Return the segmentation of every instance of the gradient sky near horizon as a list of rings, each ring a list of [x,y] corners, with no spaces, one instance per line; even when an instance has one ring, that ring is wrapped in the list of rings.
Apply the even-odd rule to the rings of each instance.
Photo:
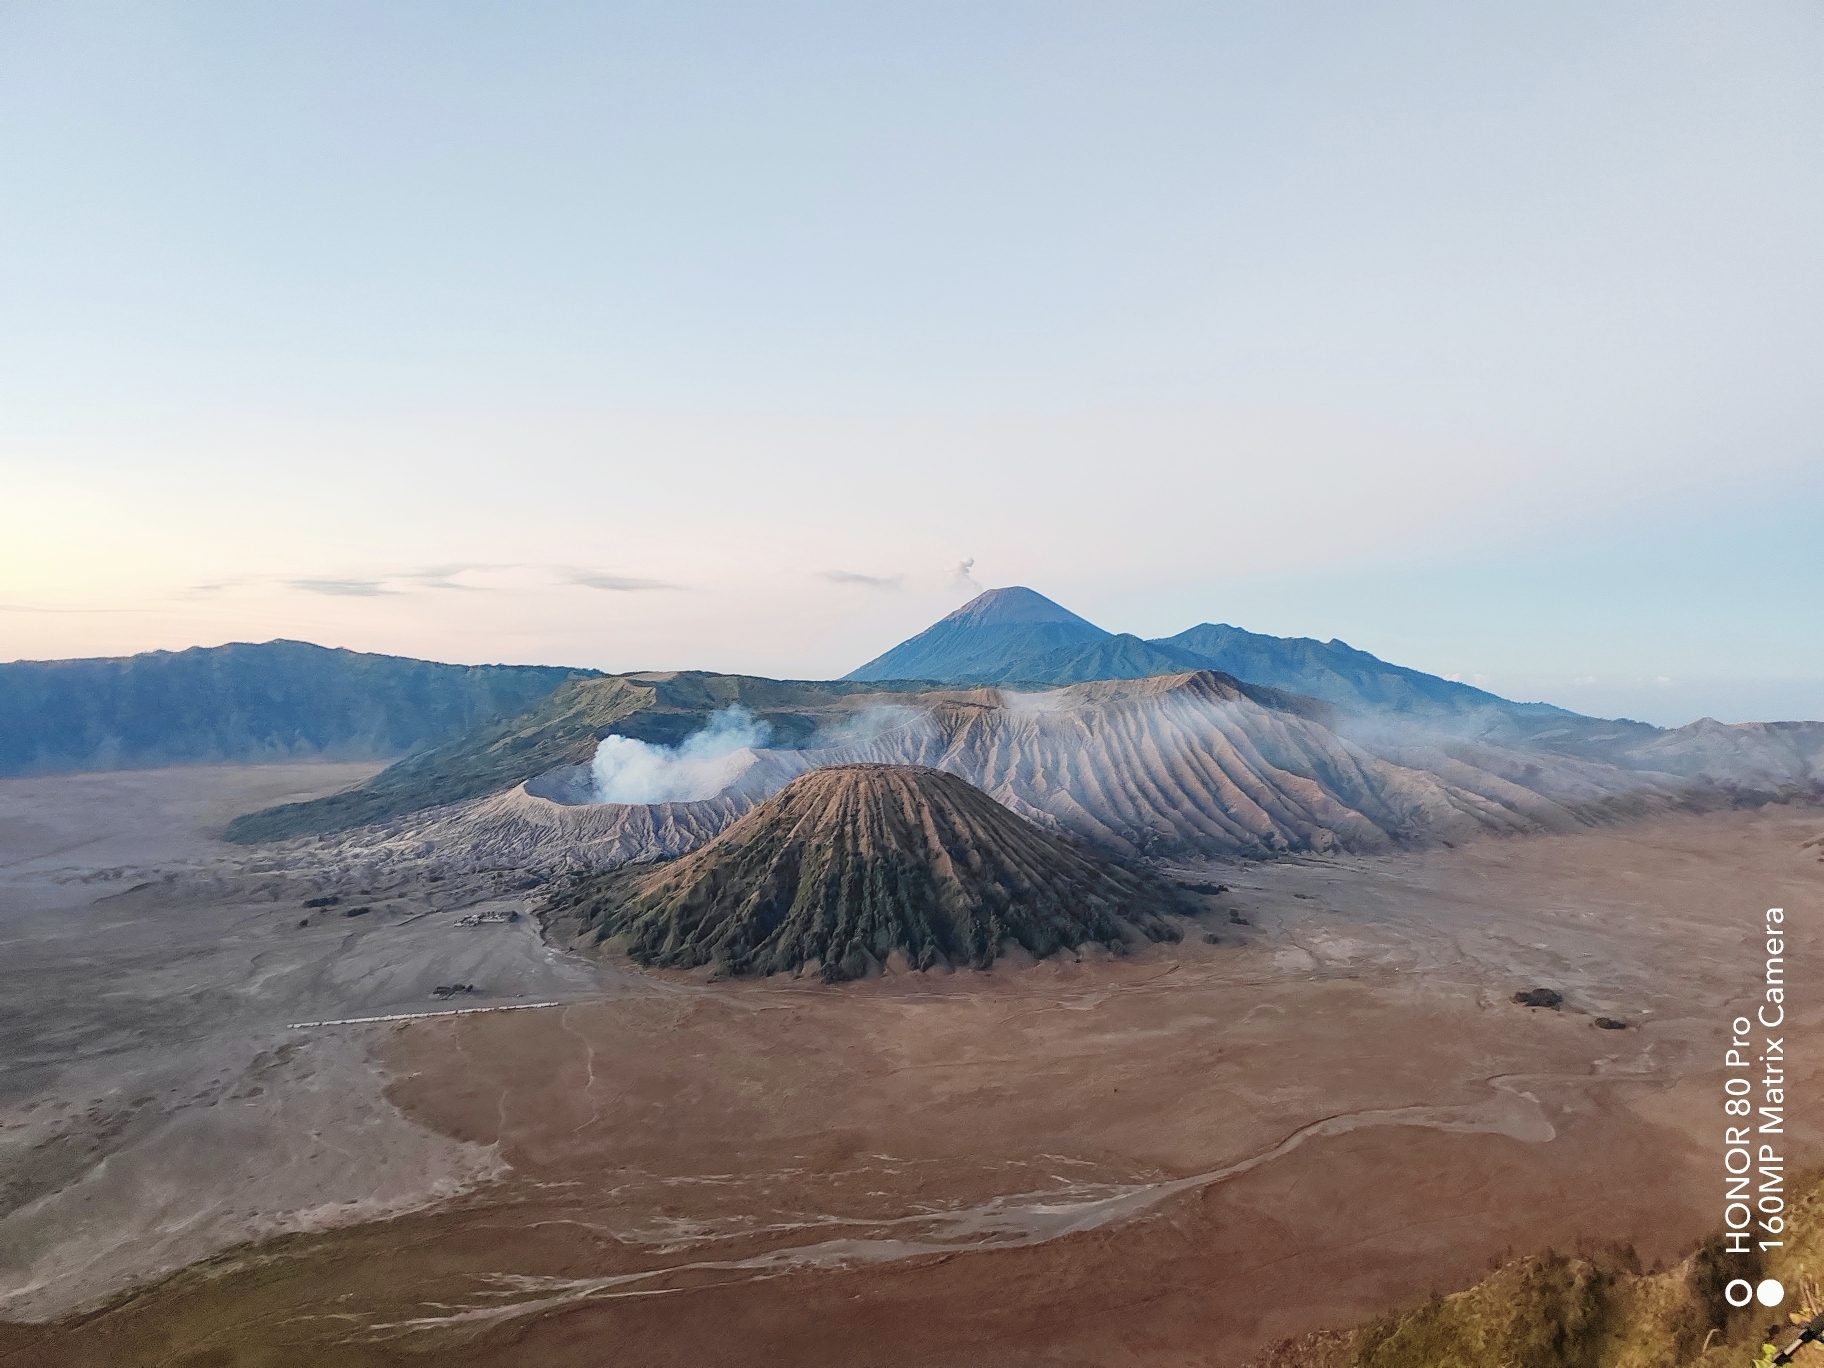
[[[1661,723],[1824,715],[1824,10],[1812,3],[869,5],[92,4],[0,3],[0,659],[110,654],[280,636],[432,658],[829,676],[853,668],[988,586],[1027,583],[1108,628],[1164,636],[1204,620],[1329,639],[1510,695]]]

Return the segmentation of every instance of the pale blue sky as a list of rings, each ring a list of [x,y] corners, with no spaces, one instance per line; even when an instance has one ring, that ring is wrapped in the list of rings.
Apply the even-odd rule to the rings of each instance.
[[[1328,637],[1512,694],[1657,721],[1824,713],[1818,536],[1824,504],[1824,13],[1815,4],[1315,5],[96,5],[0,4],[0,643],[0,658],[115,652],[280,635],[444,658],[840,674],[961,601],[963,558],[980,584],[1028,583],[1114,629],[1164,635],[1201,620]]]

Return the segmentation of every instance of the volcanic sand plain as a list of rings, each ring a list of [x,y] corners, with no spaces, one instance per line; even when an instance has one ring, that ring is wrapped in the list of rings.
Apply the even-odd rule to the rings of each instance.
[[[10,1363],[1239,1364],[1267,1343],[1471,1283],[1507,1251],[1629,1241],[1647,1261],[1682,1253],[1720,1220],[1721,1053],[1729,1020],[1758,997],[1763,909],[1783,905],[1791,919],[1791,1161],[1816,1162],[1824,960],[1817,947],[1824,812],[1786,805],[1397,855],[1181,865],[1180,880],[1228,885],[1177,944],[1002,962],[989,972],[896,973],[833,987],[806,978],[724,982],[583,960],[543,944],[531,922],[460,927],[459,912],[528,906],[510,871],[436,874],[377,891],[359,919],[299,904],[334,881],[208,842],[208,821],[272,797],[252,785],[331,788],[354,772],[163,771],[197,787],[190,822],[106,869],[5,856],[8,946],[0,977],[7,1013],[1,1145],[13,1208],[0,1218],[0,1361]],[[438,1009],[430,985],[473,979],[476,1005],[556,1002],[531,1010],[289,1030],[288,1022]],[[0,802],[55,807],[44,794],[79,778],[100,794],[107,775],[0,784]],[[1516,1006],[1513,991],[1540,985],[1565,995],[1558,1011]],[[90,801],[133,840],[144,806]]]
[[[372,763],[180,768],[0,781],[0,1316],[41,1315],[249,1238],[409,1207],[460,1188],[497,1167],[493,1155],[420,1130],[386,1102],[360,1036],[288,1030],[294,1020],[433,1009],[432,987],[473,981],[486,990],[462,1001],[477,1006],[598,991],[599,975],[546,949],[530,921],[455,928],[461,912],[524,908],[511,874],[473,875],[376,896],[356,883],[332,908],[302,908],[321,883],[271,875],[260,858],[216,839],[225,821],[247,808],[340,789],[376,771]]]

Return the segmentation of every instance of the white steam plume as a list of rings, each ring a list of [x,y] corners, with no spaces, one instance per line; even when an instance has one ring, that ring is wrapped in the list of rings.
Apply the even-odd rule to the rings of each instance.
[[[878,740],[888,732],[910,727],[928,720],[927,714],[921,710],[903,705],[871,705],[841,719],[821,726],[805,746],[807,750],[843,749],[866,746]]]
[[[1031,692],[1020,692],[1002,689],[1000,695],[1001,705],[1011,713],[1049,713],[1066,711],[1077,705],[1063,689],[1059,689]]]
[[[722,791],[753,763],[752,749],[764,742],[770,728],[755,719],[746,708],[736,705],[713,714],[704,728],[674,747],[655,745],[614,734],[600,739],[592,765],[595,802],[635,804],[694,801],[710,798]]]

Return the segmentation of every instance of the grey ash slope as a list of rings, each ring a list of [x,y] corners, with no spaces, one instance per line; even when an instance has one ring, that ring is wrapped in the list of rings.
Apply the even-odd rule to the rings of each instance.
[[[550,901],[546,922],[568,939],[597,944],[619,936],[634,960],[652,966],[691,968],[706,964],[729,974],[791,972],[815,961],[826,983],[860,977],[897,954],[918,970],[941,964],[988,967],[1010,940],[1037,956],[1095,941],[1119,953],[1128,939],[1177,940],[1178,933],[1163,916],[1185,909],[1174,891],[1150,874],[1126,869],[1031,824],[955,775],[916,765],[862,764],[820,768],[798,778],[699,850],[657,870],[633,869],[583,880]]]
[[[312,757],[352,759],[396,755],[451,738],[533,707],[568,680],[594,672],[557,667],[447,664],[277,640],[129,656],[0,664],[0,776],[231,761],[268,761]]]
[[[571,679],[531,709],[416,754],[351,792],[237,818],[229,839],[257,842],[385,825],[359,839],[388,851],[410,831],[431,845],[460,847],[491,859],[599,866],[690,849],[812,765],[867,760],[927,764],[959,774],[1020,814],[1126,852],[1382,849],[1495,831],[1563,830],[1684,804],[1824,797],[1824,726],[1813,722],[1729,726],[1707,721],[1671,731],[1509,700],[1385,662],[1341,643],[1278,639],[1210,625],[1159,643],[1108,633],[1027,589],[993,590],[857,673],[921,670],[1005,680],[1012,688],[968,688],[902,677],[817,683],[674,671]],[[728,791],[703,801],[644,806],[580,805],[573,780],[606,734],[671,745],[737,703],[770,729],[762,761]],[[823,754],[860,714],[882,711],[921,722],[896,729],[892,752]],[[1191,644],[1293,691],[1211,669]],[[482,805],[424,823],[413,814],[475,801]]]
[[[336,858],[373,866],[433,858],[464,868],[602,869],[682,855],[702,844],[807,771],[861,762],[925,766],[956,774],[1031,824],[1125,856],[1262,856],[1284,851],[1380,851],[1491,834],[1565,830],[1678,804],[1678,782],[1562,758],[1483,747],[1425,757],[1435,766],[1398,764],[1348,740],[1304,712],[1264,705],[1220,674],[1191,674],[1076,684],[1038,694],[991,689],[932,690],[895,695],[905,706],[905,722],[855,745],[754,753],[751,766],[721,794],[698,801],[655,804],[595,804],[569,799],[565,769],[474,803],[347,835]]]

